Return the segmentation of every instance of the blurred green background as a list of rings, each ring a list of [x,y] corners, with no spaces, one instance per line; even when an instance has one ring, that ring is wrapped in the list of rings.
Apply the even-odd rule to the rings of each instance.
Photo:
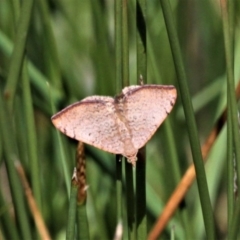
[[[75,154],[77,142],[62,135],[63,149],[60,149],[57,133],[51,122],[51,116],[63,108],[90,95],[117,96],[115,76],[114,7],[114,1],[76,0],[36,0],[33,6],[26,46],[24,66],[20,66],[22,70],[18,75],[15,95],[12,104],[6,95],[6,88],[9,76],[14,67],[9,67],[16,57],[11,54],[14,46],[25,34],[19,27],[21,20],[20,15],[25,1],[0,1],[0,62],[1,94],[5,93],[1,104],[0,123],[0,239],[10,239],[14,236],[23,237],[18,223],[24,220],[18,218],[14,211],[17,205],[26,213],[26,228],[30,229],[31,239],[37,238],[37,232],[15,169],[7,161],[21,161],[30,184],[40,200],[39,205],[52,239],[65,239],[65,234],[69,200],[67,185],[71,185],[71,177],[75,163]],[[226,106],[226,87],[225,58],[221,12],[219,1],[198,1],[184,0],[178,1],[170,0],[179,38],[197,123],[200,140],[203,144]],[[153,227],[154,223],[184,172],[192,161],[190,146],[180,97],[178,97],[176,105],[170,115],[147,145],[147,202],[148,232]],[[115,156],[86,145],[87,177],[88,188],[87,209],[91,239],[113,239],[116,223]],[[177,85],[174,65],[161,8],[160,1],[147,1],[147,48],[148,76],[147,83]],[[218,239],[223,239],[227,235],[226,154],[226,130],[224,126],[208,157],[206,169],[210,195],[216,221],[216,230]],[[168,239],[173,225],[176,239],[205,239],[205,233],[197,186],[194,183],[181,206],[165,230],[161,239]],[[138,84],[136,72],[136,33],[135,4],[133,0],[128,0],[129,24],[129,46],[130,84]],[[239,80],[240,68],[239,30],[240,2],[235,0],[235,81]],[[178,160],[177,170],[173,172],[172,153]],[[69,183],[64,180],[64,171],[69,177]],[[18,191],[17,195],[11,194],[14,188]],[[24,199],[20,204],[16,196]],[[68,163],[63,166],[61,158]],[[184,211],[185,221],[181,219]]]

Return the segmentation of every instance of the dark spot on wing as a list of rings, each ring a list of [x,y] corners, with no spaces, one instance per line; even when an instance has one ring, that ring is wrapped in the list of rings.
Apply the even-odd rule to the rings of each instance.
[[[175,103],[174,101],[170,101],[170,105],[173,107]]]
[[[167,115],[169,115],[170,112],[165,109],[167,108],[164,108]]]

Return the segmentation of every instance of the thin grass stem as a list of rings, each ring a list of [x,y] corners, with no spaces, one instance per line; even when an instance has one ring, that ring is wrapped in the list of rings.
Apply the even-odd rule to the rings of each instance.
[[[116,93],[119,93],[121,90],[123,85],[122,78],[122,0],[116,0],[115,3],[115,77],[116,89]],[[116,155],[116,194],[117,214],[116,225],[121,224],[122,222],[123,215],[123,211],[122,206],[123,206],[122,197],[123,184],[122,173],[122,158],[120,155]]]
[[[190,95],[187,83],[187,80],[182,59],[180,47],[176,31],[174,25],[170,4],[168,0],[160,0],[162,8],[168,34],[174,62],[178,80],[180,93],[185,114],[186,121],[192,153],[194,165],[195,165],[196,175],[199,193],[202,210],[206,233],[208,239],[215,239],[215,233],[214,220],[207,183],[206,178],[206,173],[205,173],[201,150],[193,109]]]
[[[27,214],[26,208],[24,202],[23,191],[16,170],[14,166],[14,160],[17,156],[16,144],[14,141],[14,133],[12,125],[12,121],[9,112],[8,107],[4,103],[3,99],[3,95],[1,93],[0,104],[1,126],[1,131],[4,145],[3,146],[3,151],[8,175],[11,192],[12,197],[16,213],[16,220],[19,224],[21,237],[23,239],[32,239],[29,220]]]
[[[234,174],[236,162],[235,163],[236,159],[234,159],[233,148],[233,130],[231,118],[232,114],[231,113],[231,105],[230,96],[231,94],[230,89],[228,84],[227,91],[228,96],[227,101],[227,117],[228,115],[227,124],[227,175],[228,173],[227,180],[227,188],[228,210],[228,223],[229,235],[230,237],[233,233],[231,231],[231,222],[233,218],[234,212]],[[234,62],[234,1],[228,1],[229,11],[229,32],[231,44],[231,48],[232,52],[231,54],[232,58],[232,62]]]
[[[126,161],[125,160],[125,165],[126,183],[126,199],[127,207],[126,205],[127,215],[128,234],[128,238],[131,240],[137,239],[136,220],[136,215],[135,210],[136,204],[135,206],[136,201],[134,191],[134,181],[132,165]]]
[[[136,195],[135,199],[136,213],[136,223],[137,239],[146,239],[147,235],[147,226],[146,203],[146,147],[139,150],[137,157],[138,159],[136,165]],[[147,81],[147,51],[146,20],[146,0],[136,0],[136,14],[137,34],[136,38],[137,44],[137,82],[139,82],[139,78],[146,83]]]
[[[13,107],[13,101],[14,99],[18,81],[20,74],[23,60],[27,37],[29,25],[30,25],[30,20],[32,12],[34,0],[27,0],[23,2],[23,3],[18,26],[16,35],[14,48],[9,68],[9,73],[7,79],[7,81],[4,92],[5,97],[8,99],[10,109],[14,108]]]
[[[129,239],[136,239],[136,235],[135,208],[134,191],[133,182],[134,184],[133,177],[133,172],[132,165],[128,163],[125,160],[125,165],[126,187],[126,193],[127,211],[127,215],[128,235]],[[124,87],[129,85],[129,45],[128,40],[129,42],[128,29],[128,1],[126,0],[122,0],[122,74],[123,78],[122,79],[123,85]]]
[[[229,117],[228,121],[231,121],[231,123],[228,123],[228,127],[232,127],[232,129],[228,129],[231,133],[228,134],[230,138],[232,133],[233,136],[233,143],[235,156],[237,175],[240,176],[240,148],[239,150],[240,143],[240,139],[238,123],[237,106],[235,95],[234,72],[234,66],[233,59],[234,61],[233,52],[233,32],[232,27],[229,23],[229,17],[230,19],[227,6],[227,0],[220,0],[223,22],[223,28],[225,51],[227,77],[228,97],[228,109]],[[227,220],[230,226],[237,226],[235,221],[239,221],[239,213],[240,215],[239,206],[239,202],[237,202],[236,209],[238,209],[234,212],[231,220]],[[229,194],[228,193],[229,201],[228,210],[230,211],[228,216],[231,217],[233,210],[232,202],[233,200],[230,194],[234,187],[230,184],[231,189],[228,190]],[[234,164],[228,163],[228,167],[229,181],[231,181],[229,177],[233,177],[232,170],[229,168],[234,166],[232,165]],[[231,227],[229,235],[232,237],[236,236],[236,229]],[[232,148],[231,145],[228,153],[228,157],[232,157],[234,156],[230,152]],[[240,186],[240,179],[238,176],[237,180],[238,182],[238,186]],[[234,160],[232,159],[228,159],[228,162]],[[232,20],[230,24],[233,24]],[[228,140],[229,142],[232,140]]]
[[[42,24],[43,26],[44,36],[42,40],[43,40],[44,48],[44,62],[48,78],[51,80],[52,85],[60,89],[62,85],[61,79],[60,66],[58,55],[58,53],[51,23],[51,17],[46,0],[38,0],[37,3],[39,11],[41,15]]]
[[[23,98],[23,104],[24,112],[27,128],[26,127],[27,132],[25,133],[26,135],[28,147],[28,154],[30,166],[31,179],[33,192],[35,198],[37,202],[37,204],[40,210],[42,206],[41,201],[42,197],[41,196],[40,171],[39,173],[40,167],[40,163],[38,159],[37,150],[37,141],[34,116],[33,108],[33,104],[30,87],[29,78],[28,74],[27,73],[27,63],[25,60],[23,64],[22,76]]]
[[[123,85],[124,87],[129,85],[129,55],[128,30],[128,1],[126,0],[122,0],[122,79]]]
[[[71,189],[70,199],[69,204],[69,209],[67,222],[66,239],[66,240],[70,240],[74,239],[75,234],[75,230],[77,206],[77,202],[78,186],[76,173],[74,172],[72,180]]]
[[[40,94],[47,103],[49,99],[49,89],[45,83],[50,81],[49,80],[31,61],[28,61],[28,66],[27,66],[31,84]],[[13,51],[13,45],[9,38],[0,30],[0,47],[3,52],[7,57],[11,56],[11,55]],[[63,93],[58,90],[58,89],[51,86],[52,98],[54,103],[58,103],[63,97]]]
[[[57,137],[58,145],[58,149],[60,153],[60,159],[63,170],[66,187],[69,198],[70,196],[70,185],[69,183],[70,175],[67,162],[66,151],[65,152],[63,141],[62,136],[61,136],[59,131],[56,131],[55,134],[56,139]],[[52,111],[52,113],[55,113],[56,111],[56,109],[53,103],[51,88],[49,86],[49,95],[50,103]],[[48,86],[50,85],[48,84],[47,84]]]

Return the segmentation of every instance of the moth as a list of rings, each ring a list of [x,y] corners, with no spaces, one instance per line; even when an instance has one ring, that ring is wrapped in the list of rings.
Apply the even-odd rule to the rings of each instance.
[[[91,145],[105,151],[115,154],[120,154],[127,158],[129,162],[135,165],[137,158],[138,150],[147,143],[171,111],[176,101],[177,93],[175,86],[163,85],[145,85],[134,85],[125,87],[119,95],[115,97],[99,96],[93,96],[87,97],[82,100],[71,105],[51,117],[51,119],[55,127],[68,136],[77,140]]]

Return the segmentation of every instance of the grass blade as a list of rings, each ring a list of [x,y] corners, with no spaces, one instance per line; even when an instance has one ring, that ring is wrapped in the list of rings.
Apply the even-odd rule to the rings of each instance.
[[[179,88],[185,114],[189,137],[190,142],[191,146],[193,159],[195,167],[198,187],[205,227],[206,232],[208,239],[214,239],[215,234],[214,225],[214,219],[208,189],[202,156],[198,134],[191,100],[189,90],[187,85],[187,81],[182,59],[179,43],[174,25],[170,4],[168,0],[160,0],[163,10],[164,17],[169,38],[170,44],[172,50],[173,58],[178,78]]]
[[[140,149],[137,156],[138,159],[136,165],[136,206],[136,223],[137,239],[146,239],[147,233],[147,227],[146,204],[146,146],[145,148]],[[136,14],[137,34],[136,38],[137,44],[137,83],[139,80],[139,78],[146,83],[147,81],[147,51],[146,47],[147,43],[146,44],[147,39],[146,34],[146,0],[136,0]]]
[[[3,95],[1,95],[0,102],[1,127],[1,131],[4,145],[3,146],[5,161],[10,184],[11,194],[13,199],[14,205],[16,212],[16,219],[19,225],[20,229],[21,237],[24,239],[32,239],[29,220],[27,216],[27,212],[25,207],[23,193],[18,176],[16,170],[14,166],[14,161],[17,157],[16,148],[16,144],[14,141],[14,134],[13,130],[12,123],[9,112],[7,109],[6,105],[3,100]]]
[[[115,77],[116,89],[116,93],[119,93],[121,90],[123,85],[122,78],[122,0],[116,0],[115,3]],[[122,223],[123,214],[122,205],[123,207],[122,196],[123,185],[122,172],[122,156],[118,155],[116,155],[116,195],[117,213],[117,217],[116,221],[117,225]]]
[[[71,189],[71,191],[69,205],[67,224],[66,235],[66,240],[70,240],[74,239],[75,234],[75,230],[77,206],[77,200],[78,186],[76,172],[74,172],[72,180]]]
[[[19,78],[23,60],[25,47],[27,38],[28,30],[30,24],[30,20],[34,1],[32,0],[27,0],[23,2],[22,9],[20,15],[19,24],[17,28],[17,30],[14,50],[11,59],[7,81],[4,92],[5,97],[8,99],[11,110],[13,107],[13,101],[17,87],[17,83]]]

